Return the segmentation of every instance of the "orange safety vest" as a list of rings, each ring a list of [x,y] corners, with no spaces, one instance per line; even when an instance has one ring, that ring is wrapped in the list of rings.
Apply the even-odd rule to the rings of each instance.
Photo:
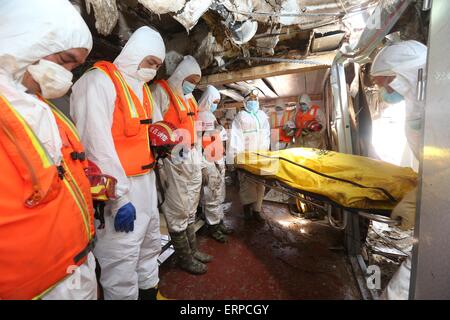
[[[0,165],[2,169],[2,178],[0,182],[0,299],[39,299],[74,271],[74,267],[84,263],[94,241],[93,213],[90,206],[91,198],[82,190],[80,173],[73,170],[64,157],[60,166],[55,165],[40,141],[24,119],[6,99],[0,96]]]
[[[302,134],[302,131],[306,124],[307,123],[311,121],[316,119],[317,114],[320,107],[316,105],[313,105],[308,111],[304,113],[302,112],[297,112],[296,119],[295,121],[297,130],[295,136],[298,137]]]
[[[280,124],[278,124],[278,117],[276,112],[273,112],[270,117],[271,121],[271,128],[278,128],[279,130],[279,141],[288,143],[292,141],[292,137],[287,136],[283,128],[286,123],[290,118],[292,111],[293,110],[287,110],[289,111],[284,111],[283,114]]]
[[[160,80],[155,83],[161,86],[167,94],[169,98],[170,102],[169,107],[164,117],[164,121],[170,122],[177,128],[185,129],[189,133],[190,137],[183,137],[181,143],[185,144],[191,147],[194,146],[197,139],[197,135],[195,126],[195,122],[198,117],[198,106],[196,101],[194,97],[189,98],[187,104],[184,99],[184,98],[175,93],[170,87],[170,86],[166,80]]]
[[[94,67],[104,72],[113,82],[117,95],[113,117],[112,134],[116,151],[122,166],[127,176],[138,176],[148,173],[154,166],[155,160],[150,148],[149,139],[149,127],[152,122],[152,116],[154,101],[148,85],[144,84],[143,90],[144,104],[140,102],[136,95],[126,82],[117,67],[112,63],[104,61],[95,63]]]
[[[91,192],[91,187],[85,171],[88,166],[88,162],[85,153],[84,147],[81,142],[77,129],[70,119],[67,118],[54,104],[38,95],[38,98],[50,106],[58,126],[62,142],[62,153],[64,160],[64,170],[69,174],[73,175],[78,185],[80,190],[85,198],[91,212],[93,212],[93,204]],[[94,232],[94,224],[91,225],[92,232]]]

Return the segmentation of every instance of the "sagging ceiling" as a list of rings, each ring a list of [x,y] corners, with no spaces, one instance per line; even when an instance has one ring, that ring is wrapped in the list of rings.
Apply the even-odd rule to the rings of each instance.
[[[150,25],[159,30],[166,42],[167,53],[164,67],[158,74],[159,78],[170,75],[184,54],[194,55],[201,67],[204,75],[227,73],[252,67],[275,63],[270,59],[303,59],[338,49],[343,41],[349,41],[357,28],[353,23],[355,14],[365,19],[379,2],[392,0],[71,0],[86,20],[94,36],[94,48],[85,67],[100,59],[114,60],[134,30],[143,25]],[[230,90],[229,98],[239,102],[239,95],[245,87],[241,81],[230,81],[227,86],[220,84],[221,90]],[[272,87],[273,94],[278,96],[283,95]],[[270,79],[261,80],[266,86]],[[293,81],[294,75],[286,76]]]
[[[95,51],[108,54],[112,60],[117,54],[135,29],[143,25],[152,25],[161,32],[166,40],[168,54],[166,64],[169,75],[182,55],[191,54],[197,58],[205,74],[236,69],[257,64],[248,58],[257,57],[302,57],[314,52],[321,52],[337,48],[350,31],[347,17],[374,7],[381,0],[170,0],[72,0],[89,24],[94,34],[96,46]]]

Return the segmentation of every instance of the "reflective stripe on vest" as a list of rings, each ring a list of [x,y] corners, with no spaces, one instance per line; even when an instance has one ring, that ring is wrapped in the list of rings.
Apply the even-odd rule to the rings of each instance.
[[[38,138],[23,118],[7,100],[0,96],[0,165],[4,170],[0,187],[0,200],[2,211],[0,218],[0,261],[0,299],[25,299],[40,298],[58,283],[71,275],[67,273],[68,267],[81,265],[86,259],[86,254],[82,255],[91,244],[94,236],[90,231],[88,219],[93,219],[93,212],[90,212],[83,196],[77,189],[75,177],[68,172],[60,173]],[[36,192],[41,196],[28,203],[29,195]],[[62,166],[66,165],[63,159]]]
[[[139,176],[147,173],[154,167],[154,158],[149,146],[149,127],[152,121],[152,117],[154,100],[148,85],[144,83],[143,90],[143,103],[140,102],[136,95],[126,82],[120,72],[114,64],[104,61],[99,61],[93,67],[102,71],[110,78],[114,85],[117,95],[113,117],[112,134],[118,156],[122,166],[127,176]]]
[[[190,135],[190,141],[182,143],[191,146],[194,144],[197,138],[197,133],[195,129],[195,121],[197,116],[198,108],[196,111],[197,105],[194,96],[188,99],[192,101],[186,101],[172,90],[172,89],[166,80],[160,80],[155,83],[158,85],[165,91],[169,98],[170,102],[169,107],[167,111],[163,116],[165,121],[172,123],[176,128],[184,129],[188,131]]]
[[[296,136],[298,137],[303,129],[306,123],[309,121],[315,120],[319,109],[319,106],[313,105],[307,113],[298,113],[296,117],[296,123],[297,131]]]
[[[95,232],[93,217],[93,201],[91,195],[90,184],[87,178],[84,170],[88,164],[85,155],[84,148],[82,144],[77,130],[72,121],[65,116],[52,102],[38,95],[39,99],[49,105],[57,123],[62,140],[65,141],[64,136],[68,137],[68,144],[63,144],[62,153],[64,161],[62,162],[62,166],[67,177],[67,182],[65,179],[64,181],[70,189],[71,192],[83,213],[83,219],[85,223],[86,230],[90,236],[90,240],[93,239]],[[74,154],[79,155],[74,158]]]

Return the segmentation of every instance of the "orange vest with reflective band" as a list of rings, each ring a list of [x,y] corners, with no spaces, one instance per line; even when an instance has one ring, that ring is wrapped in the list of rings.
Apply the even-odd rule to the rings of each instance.
[[[144,103],[142,104],[136,95],[126,82],[117,67],[112,63],[104,61],[95,63],[94,67],[104,72],[113,82],[117,95],[113,117],[112,134],[116,150],[123,168],[127,176],[138,176],[150,172],[154,165],[154,158],[150,148],[149,139],[149,127],[152,123],[153,101],[153,97],[147,84],[144,84],[143,91],[143,97]]]
[[[63,169],[68,167],[63,159],[61,166],[56,166],[39,140],[23,118],[6,99],[0,96],[0,165],[2,169],[2,178],[0,184],[0,299],[39,299],[63,280],[78,266],[85,262],[88,249],[92,246],[94,237],[93,220],[93,213],[90,209],[88,197],[84,195],[77,183],[78,176]]]
[[[298,137],[301,135],[302,131],[306,124],[308,122],[316,119],[317,114],[320,107],[316,105],[314,105],[306,112],[305,113],[301,112],[297,112],[296,118],[296,122],[295,120],[297,130],[296,133],[296,137]]]
[[[281,121],[278,125],[278,116],[276,112],[273,112],[270,117],[271,121],[271,128],[278,128],[279,130],[279,141],[288,143],[292,141],[292,137],[287,136],[283,128],[286,123],[290,118],[292,111],[293,110],[287,110],[289,111],[284,111],[282,117]]]
[[[93,212],[93,202],[91,194],[91,187],[88,179],[86,176],[85,170],[88,166],[88,162],[85,153],[84,147],[81,142],[78,132],[73,122],[64,115],[54,104],[38,95],[40,100],[41,100],[50,106],[58,126],[62,142],[62,153],[64,161],[63,166],[64,171],[68,174],[70,178],[74,179],[89,207],[90,212]],[[95,233],[95,228],[92,220],[91,225],[91,232]]]
[[[197,139],[197,135],[195,126],[195,122],[198,116],[198,107],[194,97],[189,99],[188,103],[185,102],[184,97],[181,97],[172,90],[166,80],[160,80],[155,83],[161,86],[167,94],[169,98],[170,104],[168,109],[164,117],[164,121],[170,122],[178,129],[185,129],[189,133],[189,137],[183,136],[181,143],[185,144],[189,146],[193,146]]]

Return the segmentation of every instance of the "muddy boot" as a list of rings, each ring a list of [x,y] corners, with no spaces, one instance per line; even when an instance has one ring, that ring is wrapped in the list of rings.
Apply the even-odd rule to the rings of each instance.
[[[244,218],[246,220],[251,220],[253,218],[252,205],[253,204],[248,204],[243,206]]]
[[[188,225],[187,229],[186,230],[187,236],[192,254],[194,258],[203,263],[207,263],[211,261],[212,261],[213,257],[209,255],[198,250],[195,229],[195,224],[191,223],[193,224]]]
[[[207,266],[195,258],[194,257],[191,251],[186,230],[181,232],[170,232],[171,241],[175,250],[175,254],[177,259],[177,263],[179,267],[188,272],[192,274],[203,274],[207,272]]]
[[[221,232],[220,228],[220,224],[215,224],[217,225],[211,225],[208,227],[209,231],[209,235],[214,239],[219,242],[224,243],[227,241],[227,236],[223,233]]]
[[[253,212],[253,219],[258,222],[263,222],[265,221],[263,217],[262,217],[260,212],[254,211]]]
[[[233,229],[225,225],[224,221],[222,220],[221,220],[218,226],[219,226],[219,229],[223,234],[228,235],[232,234],[234,231]]]

